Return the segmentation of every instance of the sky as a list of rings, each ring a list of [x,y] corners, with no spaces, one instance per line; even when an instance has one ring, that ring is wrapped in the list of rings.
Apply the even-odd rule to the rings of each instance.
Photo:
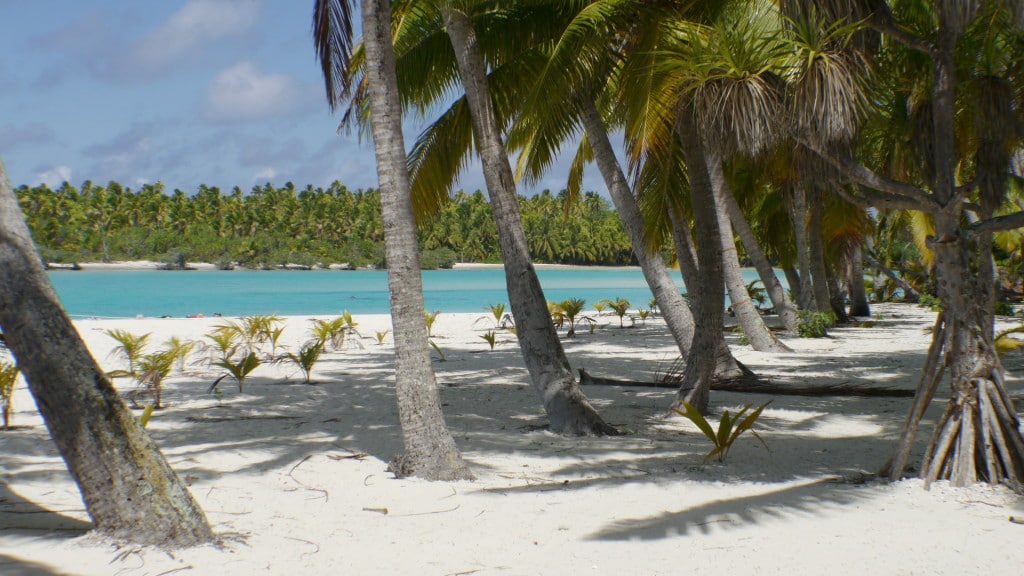
[[[341,113],[330,113],[311,37],[312,1],[276,0],[0,0],[5,32],[0,35],[0,155],[14,186],[46,184],[55,188],[66,180],[77,186],[87,179],[101,185],[113,180],[132,188],[161,181],[169,192],[179,188],[191,195],[202,183],[227,191],[237,185],[245,191],[262,184],[327,187],[336,179],[351,189],[375,188],[377,183],[371,142],[354,131],[337,131]],[[544,180],[519,192],[529,195],[546,188],[557,191],[564,188],[570,160],[563,157]],[[485,188],[478,162],[469,167],[456,187],[472,191]],[[588,169],[583,188],[606,194],[596,169]],[[419,128],[407,122],[407,146]]]

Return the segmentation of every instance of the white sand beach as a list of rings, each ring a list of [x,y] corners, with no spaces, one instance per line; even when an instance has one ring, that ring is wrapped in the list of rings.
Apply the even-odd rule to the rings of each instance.
[[[606,420],[626,434],[607,438],[561,437],[544,430],[545,419],[511,334],[502,332],[493,352],[481,337],[492,324],[481,314],[440,314],[432,331],[447,360],[434,362],[449,426],[478,480],[437,484],[413,478],[396,480],[386,471],[387,461],[402,450],[393,392],[391,336],[379,345],[373,334],[390,328],[388,316],[356,316],[362,340],[325,354],[313,372],[314,385],[304,385],[297,369],[283,364],[259,366],[241,392],[225,380],[214,394],[206,391],[220,370],[195,364],[165,383],[165,409],[154,414],[148,429],[206,512],[223,544],[170,552],[109,542],[87,533],[90,525],[78,492],[55,449],[23,383],[15,393],[15,429],[0,432],[0,575],[354,575],[723,574],[850,575],[881,574],[1019,574],[1024,563],[1024,526],[1008,520],[1024,516],[1024,499],[1005,488],[982,485],[957,490],[940,481],[926,492],[917,478],[891,484],[862,478],[885,462],[906,414],[910,399],[776,396],[713,392],[713,414],[772,399],[756,427],[769,449],[752,437],[740,437],[725,463],[702,461],[710,443],[685,419],[665,415],[673,390],[595,386],[584,390]],[[914,389],[928,346],[934,313],[911,305],[880,304],[873,326],[837,328],[825,339],[787,339],[794,352],[774,355],[753,352],[730,335],[736,356],[758,374],[780,383],[862,383]],[[658,318],[623,329],[615,316],[602,316],[593,334],[584,329],[564,344],[573,366],[609,378],[652,380],[667,369],[677,352]],[[113,327],[147,334],[156,346],[171,336],[198,340],[222,319],[145,319],[77,321],[79,330],[105,369],[124,368],[123,361],[108,356],[116,343],[102,332]],[[1018,411],[1024,404],[1024,349],[1004,358]],[[283,341],[293,349],[308,337],[309,317],[288,317]],[[929,413],[911,463],[916,469],[933,422],[946,399],[942,392]],[[125,393],[135,387],[128,379],[117,380]]]

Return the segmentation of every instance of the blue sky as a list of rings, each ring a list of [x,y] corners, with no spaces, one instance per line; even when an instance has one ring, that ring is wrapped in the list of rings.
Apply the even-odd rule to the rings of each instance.
[[[56,187],[66,179],[76,186],[88,179],[102,185],[113,179],[132,188],[161,180],[169,191],[179,188],[191,195],[201,183],[227,190],[237,185],[246,191],[262,183],[327,186],[336,179],[353,189],[377,186],[371,142],[361,141],[356,133],[336,132],[339,116],[329,112],[310,34],[313,1],[273,0],[0,0],[5,28],[0,40],[0,155],[14,186],[45,183]],[[563,159],[546,180],[520,193],[563,188],[569,162]],[[484,187],[478,164],[469,168],[458,186],[470,190]],[[596,170],[590,170],[583,188],[604,191]]]

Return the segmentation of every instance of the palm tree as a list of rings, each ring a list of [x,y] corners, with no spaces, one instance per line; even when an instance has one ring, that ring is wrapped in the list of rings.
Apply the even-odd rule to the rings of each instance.
[[[396,394],[406,453],[392,462],[392,469],[399,477],[414,474],[428,479],[449,480],[473,478],[444,422],[436,380],[430,361],[414,219],[401,121],[401,112],[390,30],[391,23],[389,2],[382,0],[362,0],[362,13],[371,119],[381,192],[381,211],[384,218],[392,321],[395,344]],[[349,66],[351,39],[350,9],[346,0],[317,0],[314,9],[314,38],[323,71],[329,103],[333,109],[349,92]]]
[[[957,114],[957,100],[974,75],[1013,80],[1017,66],[976,68],[982,54],[1001,54],[1009,61],[1020,62],[1021,31],[1008,7],[1002,2],[932,3],[901,6],[905,11],[896,15],[887,4],[874,3],[867,24],[891,40],[881,63],[901,63],[882,70],[889,78],[872,84],[877,90],[891,83],[900,89],[893,94],[918,122],[916,140],[910,140],[910,171],[873,171],[844,150],[828,149],[810,129],[797,132],[803,143],[859,187],[844,190],[847,199],[866,207],[913,209],[929,214],[935,229],[927,244],[934,254],[934,267],[941,307],[926,367],[895,454],[886,471],[893,480],[902,474],[919,421],[937,389],[942,372],[948,368],[953,395],[937,425],[926,453],[921,472],[926,484],[943,477],[959,487],[983,480],[1020,486],[1024,480],[1024,443],[1015,409],[1007,393],[1003,369],[994,348],[991,315],[991,276],[971,273],[971,267],[984,271],[991,254],[986,234],[1024,226],[1024,210],[995,216],[992,209],[1005,196],[1006,186],[981,184],[991,169],[1003,162],[998,172],[1007,173],[1009,157],[996,154],[984,158],[994,163],[978,171],[965,151],[971,151],[969,130],[958,130],[958,120],[971,115]],[[972,118],[983,134],[976,142],[998,143],[997,148],[1012,149],[1016,139]],[[956,176],[975,172],[979,180],[960,184]],[[974,148],[984,156],[985,145]],[[875,101],[887,101],[885,93]],[[963,201],[973,195],[976,202]],[[993,103],[1001,98],[994,92]]]
[[[0,326],[55,442],[82,494],[83,500],[97,532],[141,544],[177,547],[191,546],[212,541],[215,537],[201,509],[134,417],[91,355],[61,307],[39,259],[3,165],[0,161]]]

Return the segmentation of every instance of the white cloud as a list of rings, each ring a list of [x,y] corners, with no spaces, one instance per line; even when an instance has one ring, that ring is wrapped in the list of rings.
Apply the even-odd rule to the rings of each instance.
[[[228,123],[252,121],[289,115],[297,109],[302,99],[302,92],[297,82],[288,75],[276,73],[262,73],[252,62],[241,62],[221,71],[207,86],[205,97],[204,118],[211,123]]]
[[[133,68],[152,72],[166,69],[182,60],[200,55],[209,43],[243,33],[257,24],[262,8],[262,0],[189,0],[182,8],[137,41],[130,57]]]
[[[63,182],[71,180],[71,168],[65,165],[59,165],[37,172],[35,181],[32,185],[39,185],[44,184],[52,188],[58,188]]]
[[[270,167],[264,167],[264,168],[255,173],[252,179],[252,183],[261,183],[271,181],[277,176],[277,172],[274,168]]]

